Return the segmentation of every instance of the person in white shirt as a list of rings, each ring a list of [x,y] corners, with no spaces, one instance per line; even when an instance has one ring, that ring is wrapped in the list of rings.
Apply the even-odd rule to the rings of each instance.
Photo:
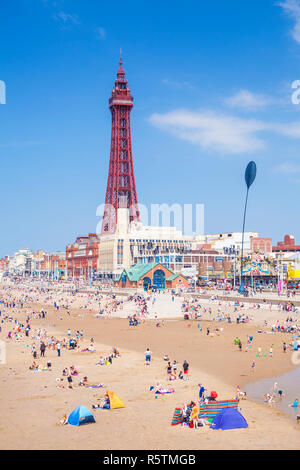
[[[150,365],[152,352],[151,352],[148,347],[147,349],[144,354],[145,354],[145,365]]]

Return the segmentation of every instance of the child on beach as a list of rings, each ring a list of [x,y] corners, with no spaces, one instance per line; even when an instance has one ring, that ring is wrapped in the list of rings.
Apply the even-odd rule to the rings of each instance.
[[[151,361],[151,356],[152,352],[151,352],[148,347],[147,349],[144,354],[145,354],[145,365],[150,365]]]
[[[193,428],[196,429],[197,429],[198,425],[198,417],[199,415],[198,408],[195,403],[192,409],[191,419],[193,423]]]
[[[299,402],[297,397],[292,404],[289,404],[289,407],[297,408],[299,403]]]

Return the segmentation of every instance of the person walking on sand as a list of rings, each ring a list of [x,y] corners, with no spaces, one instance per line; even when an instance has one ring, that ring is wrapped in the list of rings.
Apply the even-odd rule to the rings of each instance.
[[[185,359],[183,364],[184,376],[184,380],[187,380],[188,378],[189,365]]]
[[[148,347],[147,349],[144,354],[145,354],[145,365],[150,365],[151,361],[151,357],[152,353],[149,349]]]
[[[203,402],[204,398],[205,387],[201,384],[203,383],[200,383],[198,384],[199,388],[199,399],[200,403]]]
[[[42,342],[40,346],[41,357],[44,357],[45,355],[46,346],[44,342]]]
[[[168,362],[168,366],[166,367],[167,373],[167,380],[171,380],[172,368],[171,364],[172,363]]]

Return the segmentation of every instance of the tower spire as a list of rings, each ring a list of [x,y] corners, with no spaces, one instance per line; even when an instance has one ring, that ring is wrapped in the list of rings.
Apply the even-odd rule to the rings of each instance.
[[[118,79],[119,78],[125,78],[125,72],[123,68],[123,62],[121,52],[121,47],[120,49],[120,53],[119,66],[117,74]]]
[[[104,212],[102,223],[102,234],[110,234],[115,233],[116,229],[118,208],[125,207],[129,208],[129,221],[139,220],[140,216],[138,206],[133,165],[131,138],[130,113],[133,106],[133,101],[127,81],[125,77],[125,72],[122,66],[123,63],[120,49],[120,56],[119,67],[115,83],[109,103],[112,119],[111,144],[110,159]]]

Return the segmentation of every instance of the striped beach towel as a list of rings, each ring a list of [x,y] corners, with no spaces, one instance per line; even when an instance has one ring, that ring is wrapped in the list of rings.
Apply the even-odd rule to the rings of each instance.
[[[210,402],[207,404],[200,405],[199,410],[199,418],[204,419],[212,420],[218,413],[220,411],[225,408],[231,408],[238,409],[238,405],[239,401],[236,399],[232,399],[234,400],[218,401],[214,401]]]
[[[171,425],[173,426],[179,424],[181,424],[183,421],[183,413],[181,408],[175,408],[175,409]]]

